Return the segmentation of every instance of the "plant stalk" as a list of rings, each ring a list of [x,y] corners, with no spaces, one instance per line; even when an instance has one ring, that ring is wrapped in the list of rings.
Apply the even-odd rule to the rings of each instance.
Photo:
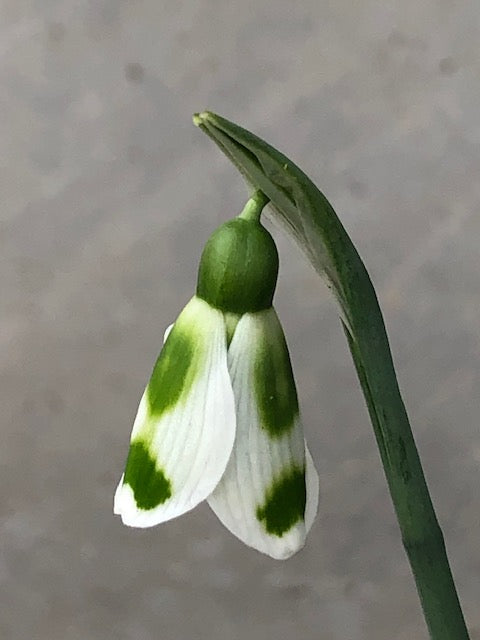
[[[373,285],[358,253],[329,202],[307,176],[291,160],[250,132],[210,111],[194,115],[194,122],[216,143],[242,174],[253,190],[260,190],[269,198],[274,219],[282,224],[299,245],[317,271],[326,281],[340,305],[341,319],[366,402],[402,536],[403,543],[415,580],[427,626],[432,640],[469,640],[468,634],[448,560],[443,537],[430,496],[408,418],[398,385],[382,314]]]

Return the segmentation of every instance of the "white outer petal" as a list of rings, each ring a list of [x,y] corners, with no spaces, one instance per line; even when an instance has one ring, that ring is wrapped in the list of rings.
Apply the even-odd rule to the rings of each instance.
[[[163,342],[165,343],[169,336],[173,328],[174,324],[175,323],[170,323],[172,324],[168,325],[164,333],[164,335]]]
[[[180,397],[176,404],[156,418],[150,412],[145,392],[142,398],[132,432],[132,441],[147,440],[149,453],[171,483],[172,495],[166,501],[151,509],[141,509],[137,505],[132,488],[121,479],[116,492],[114,502],[114,513],[121,515],[124,524],[136,527],[149,527],[174,518],[191,509],[206,498],[214,489],[224,472],[232,450],[235,432],[235,404],[227,364],[226,330],[222,313],[195,296],[187,305],[175,323],[175,328],[191,331],[195,336],[195,342],[202,351],[202,366],[189,391]],[[167,339],[174,340],[178,334],[174,331]]]
[[[274,309],[264,312],[243,315],[238,324],[228,354],[229,368],[236,402],[237,422],[236,438],[231,457],[223,477],[208,500],[212,509],[224,525],[236,536],[246,544],[276,559],[286,559],[304,546],[306,535],[316,515],[318,499],[318,478],[310,454],[305,455],[305,444],[301,422],[298,416],[293,427],[280,437],[272,437],[261,425],[261,419],[256,399],[254,385],[255,347],[263,332],[268,331]],[[293,466],[306,467],[307,502],[305,512],[305,521],[299,521],[281,537],[268,533],[256,516],[257,507],[265,503],[266,491],[282,473]]]
[[[315,520],[318,511],[319,493],[319,479],[318,474],[314,465],[314,461],[305,442],[305,450],[306,474],[305,478],[306,484],[306,496],[305,519],[305,523],[306,533],[308,534]]]

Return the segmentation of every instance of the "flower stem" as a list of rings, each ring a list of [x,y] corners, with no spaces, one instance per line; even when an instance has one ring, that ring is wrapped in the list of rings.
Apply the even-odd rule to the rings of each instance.
[[[256,190],[252,195],[250,199],[246,203],[244,208],[238,217],[246,220],[258,222],[260,221],[260,217],[264,208],[269,201],[269,198],[260,190]]]
[[[250,132],[209,111],[194,116],[194,122],[216,143],[242,174],[252,188],[262,190],[270,199],[272,213],[294,238],[319,274],[326,279],[338,301],[343,325],[368,409],[402,536],[403,544],[412,569],[431,640],[465,640],[469,638],[447,556],[443,536],[432,503],[406,411],[399,389],[383,319],[374,288],[360,256],[327,199],[301,170],[291,160]]]

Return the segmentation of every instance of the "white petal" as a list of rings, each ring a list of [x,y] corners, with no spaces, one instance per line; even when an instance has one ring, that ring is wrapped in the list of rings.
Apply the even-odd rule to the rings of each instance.
[[[174,324],[175,323],[171,323],[166,329],[164,333],[164,335],[163,342],[165,343],[173,328]]]
[[[310,451],[305,443],[306,473],[305,471],[306,493],[305,522],[306,532],[308,534],[315,520],[318,511],[319,491],[319,478]]]
[[[304,546],[307,531],[315,516],[318,498],[318,479],[310,457],[306,458],[303,431],[299,416],[296,392],[287,349],[280,324],[273,309],[245,315],[239,321],[228,352],[228,362],[236,402],[237,420],[237,431],[232,455],[221,480],[208,500],[210,506],[225,526],[246,544],[277,559],[288,558]],[[277,424],[271,422],[274,416],[279,418]],[[305,486],[308,494],[305,505]]]
[[[235,410],[233,394],[227,366],[226,331],[223,314],[195,296],[181,313],[167,339],[141,401],[133,428],[131,445],[125,473],[115,493],[114,512],[121,515],[123,522],[129,526],[148,527],[173,518],[191,509],[208,496],[216,486],[226,467],[233,446],[235,430]]]

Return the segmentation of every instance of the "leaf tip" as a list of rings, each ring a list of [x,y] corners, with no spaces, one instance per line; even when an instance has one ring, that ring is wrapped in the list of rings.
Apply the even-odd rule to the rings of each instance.
[[[192,118],[193,120],[194,125],[199,127],[204,126],[208,123],[207,122],[212,114],[208,111],[202,111],[204,112],[195,113]]]

